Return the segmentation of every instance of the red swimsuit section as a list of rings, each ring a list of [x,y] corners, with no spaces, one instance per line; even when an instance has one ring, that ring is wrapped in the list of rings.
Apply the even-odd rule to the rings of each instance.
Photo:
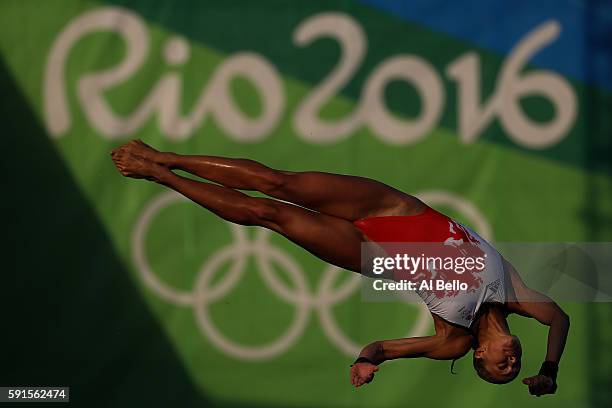
[[[398,254],[409,252],[417,256],[425,254],[447,259],[447,257],[455,258],[468,256],[474,258],[486,256],[480,246],[481,242],[459,223],[431,208],[427,207],[423,213],[410,216],[391,216],[369,217],[354,221],[354,225],[370,240],[376,243],[415,243],[411,246],[389,245],[384,247],[388,256],[394,257]],[[468,284],[468,292],[476,291],[482,282],[481,271],[471,270],[458,273],[450,273],[451,271],[437,269],[433,272],[430,267],[425,267],[416,272],[408,273],[404,271],[394,270],[394,280],[406,279],[416,281],[434,278],[449,281],[455,279]],[[454,297],[460,293],[455,290],[435,291],[436,297]],[[443,245],[430,245],[437,242]]]
[[[451,238],[458,240],[462,239],[466,242],[478,242],[461,225],[448,217],[429,207],[423,213],[409,216],[391,216],[369,217],[354,221],[354,225],[364,233],[371,241],[383,243],[386,242],[437,242],[442,243]]]

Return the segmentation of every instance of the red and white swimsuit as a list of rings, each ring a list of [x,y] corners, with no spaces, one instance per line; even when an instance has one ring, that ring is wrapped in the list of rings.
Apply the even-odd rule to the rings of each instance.
[[[428,207],[424,213],[412,216],[393,216],[369,217],[355,221],[354,225],[370,240],[377,243],[441,243],[441,248],[456,247],[465,252],[465,247],[473,254],[484,256],[486,260],[484,269],[480,271],[466,272],[460,275],[454,274],[450,275],[433,271],[437,278],[449,281],[456,278],[469,284],[469,289],[461,291],[438,291],[420,290],[416,291],[425,303],[430,311],[448,321],[464,327],[470,327],[481,305],[488,302],[506,303],[506,294],[503,264],[500,253],[473,230]],[[420,276],[426,279],[433,276]]]

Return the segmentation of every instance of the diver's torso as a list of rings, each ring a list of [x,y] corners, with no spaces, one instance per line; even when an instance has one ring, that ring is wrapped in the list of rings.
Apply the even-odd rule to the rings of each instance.
[[[448,250],[456,250],[458,254],[463,254],[475,258],[480,257],[485,259],[483,270],[449,274],[442,270],[428,267],[425,275],[418,277],[420,281],[429,280],[432,284],[416,291],[427,306],[431,313],[440,317],[446,321],[466,328],[470,327],[476,318],[480,307],[487,303],[497,303],[505,306],[507,296],[506,289],[507,285],[503,259],[496,249],[473,230],[432,209],[428,208],[423,214],[408,216],[372,217],[354,221],[355,226],[361,230],[368,239],[378,243],[440,243],[439,249]],[[441,289],[432,286],[439,281],[465,283],[459,291],[455,286]]]

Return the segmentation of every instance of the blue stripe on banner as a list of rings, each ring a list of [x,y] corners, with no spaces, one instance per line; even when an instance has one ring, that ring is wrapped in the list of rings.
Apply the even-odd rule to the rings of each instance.
[[[494,1],[470,0],[457,1],[427,0],[357,0],[395,15],[400,18],[416,22],[434,30],[468,41],[479,47],[506,55],[518,41],[528,32],[544,21],[555,19],[561,24],[562,32],[555,42],[549,45],[534,57],[531,62],[536,66],[554,70],[573,79],[612,91],[612,7],[612,1],[592,0],[534,0]]]

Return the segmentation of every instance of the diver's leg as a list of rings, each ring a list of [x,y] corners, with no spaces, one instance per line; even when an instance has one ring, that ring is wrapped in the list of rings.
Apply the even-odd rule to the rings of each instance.
[[[315,212],[290,204],[271,199],[251,197],[243,193],[223,186],[192,180],[175,174],[167,168],[125,152],[119,152],[112,157],[123,176],[135,178],[143,178],[157,182],[174,190],[226,220],[237,224],[262,226],[278,232],[324,261],[349,270],[360,272],[360,245],[363,238],[359,230],[346,220]]]
[[[360,177],[318,172],[291,172],[275,170],[255,161],[250,160],[209,156],[180,155],[173,153],[159,152],[140,141],[131,141],[120,148],[172,169],[179,169],[234,189],[257,190],[275,198],[291,202],[316,211],[351,221],[369,216],[394,215],[411,215],[424,211],[425,205],[416,198],[377,181]]]

